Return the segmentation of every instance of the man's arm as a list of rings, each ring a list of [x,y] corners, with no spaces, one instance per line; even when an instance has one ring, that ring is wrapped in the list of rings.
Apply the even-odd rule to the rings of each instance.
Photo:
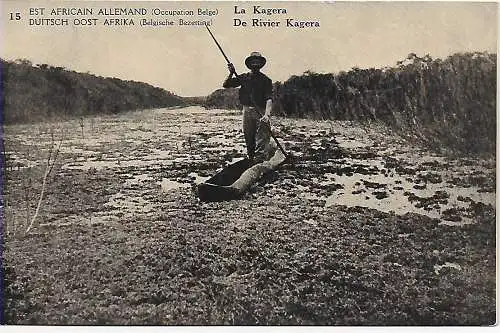
[[[223,87],[226,88],[232,88],[240,86],[241,84],[239,77],[232,77],[232,74],[230,74],[226,79],[223,84]]]
[[[228,66],[229,72],[230,72],[228,76],[224,82],[223,85],[224,88],[230,88],[237,87],[241,85],[241,81],[239,77],[236,73],[234,66],[232,63],[229,63]],[[235,77],[232,76],[234,75]]]
[[[264,115],[268,117],[272,116],[271,115],[272,107],[272,99],[268,99],[266,102],[265,114]]]
[[[266,85],[266,95],[267,99],[266,101],[265,112],[263,116],[260,120],[261,121],[269,123],[272,110],[272,89],[273,89],[271,80],[269,80]]]
[[[266,102],[265,112],[263,116],[260,119],[261,122],[270,123],[270,119],[272,108],[272,99],[268,99]]]

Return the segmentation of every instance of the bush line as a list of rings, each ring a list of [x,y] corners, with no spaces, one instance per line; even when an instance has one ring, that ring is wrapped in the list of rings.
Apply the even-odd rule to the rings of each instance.
[[[451,150],[456,152],[478,154],[485,153],[490,154],[495,152],[496,134],[496,54],[476,52],[472,53],[456,53],[444,60],[438,59],[433,60],[430,56],[420,57],[413,53],[393,67],[362,69],[354,68],[349,71],[336,74],[320,74],[309,71],[300,76],[293,76],[283,83],[274,82],[274,113],[282,116],[291,117],[330,120],[350,120],[362,122],[380,121],[402,134],[413,138],[436,150]],[[238,108],[237,91],[227,91],[217,90],[207,98],[205,104],[206,108]]]

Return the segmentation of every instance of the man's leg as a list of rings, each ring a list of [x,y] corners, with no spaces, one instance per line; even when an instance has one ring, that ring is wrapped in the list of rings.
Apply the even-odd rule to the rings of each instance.
[[[243,130],[246,144],[247,152],[249,159],[253,160],[255,156],[255,150],[256,146],[255,142],[257,126],[256,120],[254,115],[255,111],[250,108],[246,106],[243,106]]]

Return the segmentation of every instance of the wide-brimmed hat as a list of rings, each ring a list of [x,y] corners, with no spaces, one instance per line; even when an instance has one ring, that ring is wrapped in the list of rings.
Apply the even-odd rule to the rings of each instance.
[[[257,59],[260,61],[258,62],[260,62],[258,67],[259,69],[263,67],[266,63],[266,58],[265,58],[258,52],[251,52],[250,56],[249,56],[245,59],[245,63],[247,67],[251,69],[249,65],[250,61]]]

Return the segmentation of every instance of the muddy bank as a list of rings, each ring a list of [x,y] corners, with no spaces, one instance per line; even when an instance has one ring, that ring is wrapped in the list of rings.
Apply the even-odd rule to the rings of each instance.
[[[453,159],[433,154],[413,146],[379,126],[361,128],[350,122],[320,122],[279,119],[274,127],[285,147],[297,157],[297,162],[267,176],[241,200],[217,203],[200,203],[192,188],[230,161],[245,156],[240,114],[189,108],[179,110],[155,110],[87,120],[83,133],[71,130],[80,124],[68,122],[50,125],[66,133],[59,159],[40,214],[40,226],[27,236],[22,235],[27,208],[33,213],[47,149],[51,142],[50,129],[25,126],[6,127],[11,166],[8,170],[6,204],[7,230],[5,259],[8,266],[7,323],[58,324],[267,324],[386,325],[486,325],[495,322],[495,160]],[[26,190],[30,176],[32,180],[28,196]]]

